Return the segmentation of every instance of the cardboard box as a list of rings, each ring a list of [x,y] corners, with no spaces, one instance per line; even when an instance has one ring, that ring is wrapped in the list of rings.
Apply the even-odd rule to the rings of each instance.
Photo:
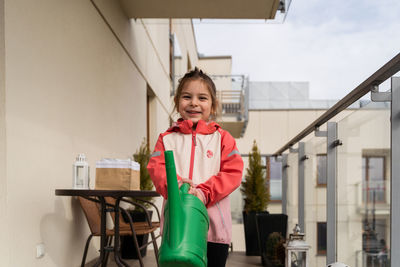
[[[95,189],[124,190],[140,190],[140,165],[136,162],[129,159],[103,159],[96,162],[96,170]]]

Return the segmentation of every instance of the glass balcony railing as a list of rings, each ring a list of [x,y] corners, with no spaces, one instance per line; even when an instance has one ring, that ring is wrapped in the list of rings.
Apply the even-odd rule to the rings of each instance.
[[[373,108],[369,106],[376,104],[372,102],[362,108],[353,112],[338,122],[338,139],[342,140],[342,145],[338,148],[337,181],[339,190],[337,192],[337,225],[338,229],[337,238],[338,249],[337,256],[339,261],[345,262],[351,266],[358,264],[366,267],[379,266],[378,253],[388,250],[384,244],[390,244],[390,188],[387,183],[390,179],[390,134],[391,130],[390,121],[390,109],[385,106]],[[363,252],[360,259],[359,250]],[[386,254],[386,261],[389,259]]]
[[[273,156],[280,156],[286,151],[288,165],[287,178],[286,198],[282,200],[282,206],[289,218],[289,229],[297,222],[306,236],[307,243],[311,245],[309,261],[310,266],[323,266],[336,262],[342,262],[349,266],[366,267],[380,267],[395,266],[394,262],[400,262],[400,252],[399,229],[393,226],[400,224],[400,212],[395,206],[400,200],[400,184],[397,179],[400,175],[400,168],[398,161],[400,154],[400,77],[393,77],[400,72],[400,53],[391,60],[282,147]],[[372,101],[366,104],[365,99],[359,109],[345,109],[370,92]],[[392,88],[385,92],[379,92],[379,85],[389,79]]]

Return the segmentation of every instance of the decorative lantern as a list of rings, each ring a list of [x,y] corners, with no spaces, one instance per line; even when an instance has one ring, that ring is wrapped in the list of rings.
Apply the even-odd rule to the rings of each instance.
[[[285,267],[308,267],[308,251],[310,247],[304,240],[304,233],[300,233],[300,228],[297,223],[292,234],[290,234],[288,243],[285,246],[286,256],[286,260]]]
[[[73,188],[76,189],[89,189],[89,166],[87,162],[86,163],[86,158],[84,154],[79,154],[76,159],[76,160],[73,165]]]

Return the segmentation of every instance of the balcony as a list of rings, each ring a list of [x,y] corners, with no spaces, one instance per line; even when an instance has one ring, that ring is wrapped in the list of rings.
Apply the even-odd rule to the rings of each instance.
[[[223,128],[230,132],[233,137],[238,138],[243,136],[247,126],[248,120],[248,104],[249,96],[248,98],[249,82],[248,76],[243,75],[211,75],[211,77],[214,81],[217,87],[223,89],[217,91],[217,97],[219,101],[218,114],[216,121]]]
[[[367,183],[363,182],[356,184],[357,190],[357,207],[359,214],[364,215],[372,214],[379,215],[390,215],[390,181],[386,180],[387,181],[379,181],[371,182]]]

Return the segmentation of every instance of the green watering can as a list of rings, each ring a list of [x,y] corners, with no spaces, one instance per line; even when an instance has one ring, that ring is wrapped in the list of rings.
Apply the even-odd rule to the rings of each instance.
[[[179,190],[174,161],[173,151],[165,151],[165,158],[168,192],[168,199],[164,211],[164,223],[162,241],[159,253],[159,263],[160,267],[207,267],[207,236],[209,225],[209,220],[207,210],[202,201],[195,196],[188,193],[191,185],[184,183]]]

